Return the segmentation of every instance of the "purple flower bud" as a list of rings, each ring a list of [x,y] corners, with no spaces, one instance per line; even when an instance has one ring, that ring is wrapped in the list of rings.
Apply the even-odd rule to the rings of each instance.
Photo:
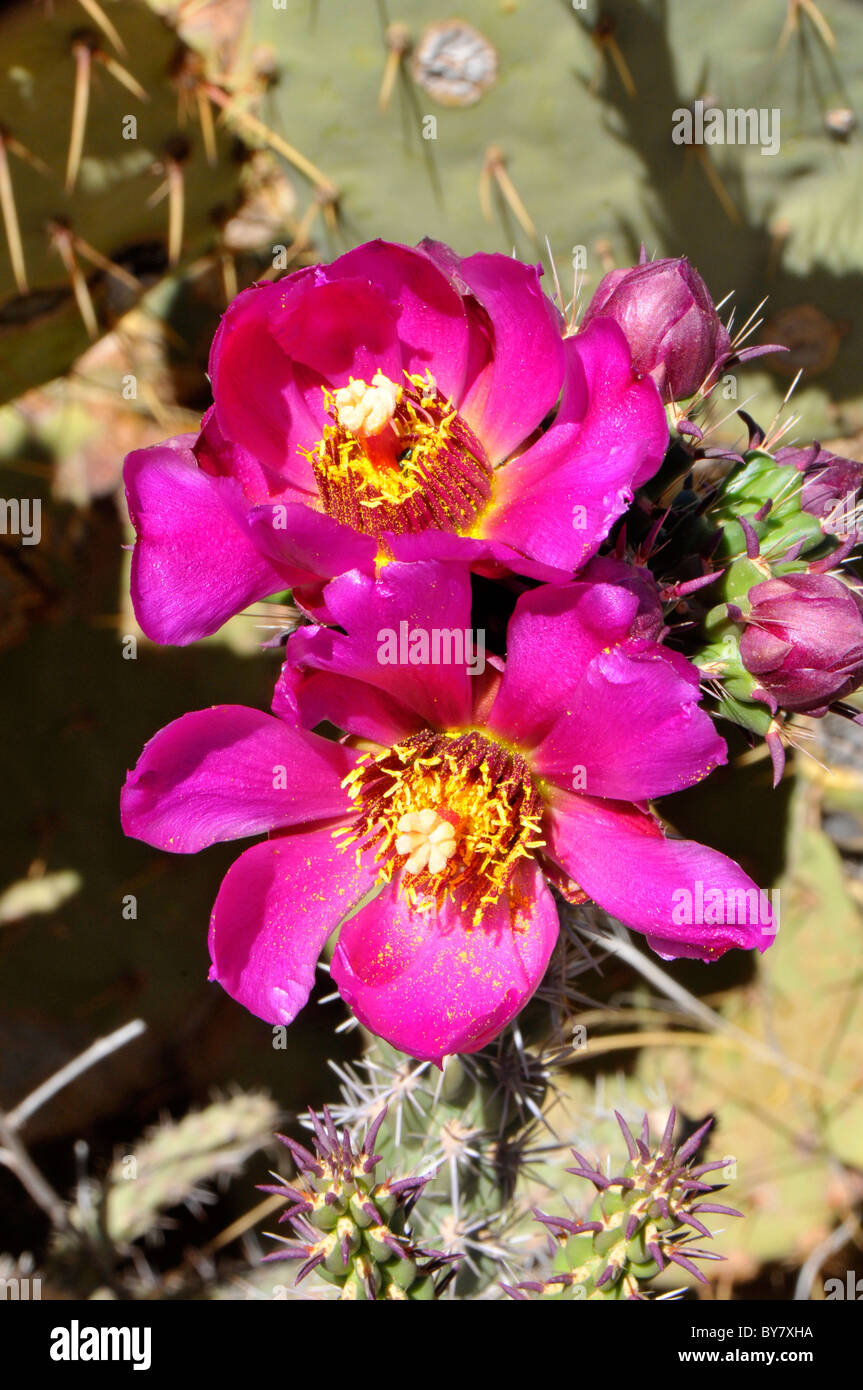
[[[714,367],[718,367],[730,354],[729,334],[720,320],[703,280],[685,258],[669,258],[609,272],[600,282],[583,319],[582,327],[598,317],[610,317],[618,323],[628,340],[636,370],[654,377],[666,400],[680,400],[693,395]]]
[[[834,454],[823,448],[817,442],[808,447],[788,447],[778,450],[775,456],[778,463],[794,467],[803,475],[801,505],[803,510],[829,523],[826,529],[838,532],[856,532],[856,509],[863,481],[863,464]]]
[[[749,592],[751,607],[739,648],[744,665],[778,706],[791,711],[822,714],[832,702],[849,694],[863,679],[863,597],[833,574],[796,572],[755,585]]]

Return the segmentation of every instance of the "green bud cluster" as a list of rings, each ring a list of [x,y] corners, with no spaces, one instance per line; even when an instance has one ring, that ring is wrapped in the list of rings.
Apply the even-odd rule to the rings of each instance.
[[[722,572],[707,591],[714,605],[701,616],[702,644],[692,657],[706,676],[722,683],[722,716],[779,746],[782,723],[765,703],[759,680],[745,667],[739,644],[752,608],[751,592],[765,581],[830,566],[830,556],[837,551],[843,539],[829,530],[822,518],[803,509],[803,475],[794,466],[776,459],[761,446],[749,450],[723,480],[702,517],[714,527],[709,565]]]
[[[296,1280],[298,1284],[310,1273],[340,1288],[340,1299],[361,1301],[430,1300],[437,1296],[445,1281],[437,1276],[453,1259],[442,1253],[420,1247],[411,1236],[408,1223],[411,1209],[426,1185],[429,1175],[379,1179],[375,1174],[381,1159],[372,1149],[387,1110],[381,1111],[369,1128],[359,1149],[354,1150],[348,1129],[339,1132],[325,1107],[322,1121],[311,1111],[315,1152],[285,1136],[278,1136],[289,1148],[299,1173],[293,1184],[280,1178],[278,1184],[261,1189],[287,1198],[291,1204],[280,1219],[292,1225],[293,1235],[285,1240],[285,1250],[269,1258],[302,1260]]]
[[[672,1142],[676,1113],[672,1108],[660,1145],[652,1149],[648,1119],[644,1119],[640,1137],[635,1138],[621,1116],[617,1116],[630,1155],[619,1177],[608,1177],[575,1150],[578,1167],[566,1170],[592,1183],[597,1193],[584,1219],[580,1222],[535,1211],[536,1218],[547,1228],[555,1247],[553,1273],[545,1280],[524,1282],[506,1289],[514,1298],[525,1299],[532,1294],[566,1300],[641,1300],[649,1296],[644,1287],[672,1263],[706,1282],[694,1260],[721,1260],[718,1254],[692,1247],[694,1236],[711,1237],[700,1216],[709,1212],[738,1216],[733,1209],[701,1200],[718,1189],[701,1180],[706,1173],[723,1165],[724,1160],[691,1167],[690,1162],[710,1127],[710,1120],[677,1149]]]

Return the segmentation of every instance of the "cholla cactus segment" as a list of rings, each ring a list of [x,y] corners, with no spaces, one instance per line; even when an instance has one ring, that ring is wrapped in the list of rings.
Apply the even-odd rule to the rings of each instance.
[[[768,741],[777,782],[784,768],[784,745],[792,739],[784,723],[790,714],[824,715],[832,707],[838,709],[863,681],[863,597],[856,577],[841,566],[859,543],[859,466],[813,447],[813,451],[779,451],[805,457],[797,466],[756,450],[724,480],[705,516],[721,525],[711,562],[725,567],[710,590],[713,607],[702,616],[701,629],[706,642],[694,656],[698,665],[722,693],[721,714]]]
[[[176,1120],[166,1119],[155,1126],[127,1152],[115,1157],[96,1202],[77,1201],[69,1210],[70,1227],[75,1231],[93,1233],[95,1228],[117,1248],[124,1249],[143,1236],[152,1235],[172,1223],[165,1213],[182,1204],[198,1211],[214,1200],[206,1185],[238,1174],[249,1157],[271,1141],[273,1127],[278,1121],[278,1108],[272,1099],[263,1093],[243,1092],[213,1099],[211,1103]]]
[[[410,1212],[429,1179],[429,1175],[389,1176],[381,1180],[376,1171],[382,1159],[373,1149],[387,1111],[383,1108],[371,1123],[359,1147],[355,1149],[349,1129],[338,1130],[326,1106],[320,1118],[312,1111],[313,1151],[287,1136],[277,1136],[290,1150],[299,1174],[293,1184],[283,1179],[261,1190],[285,1197],[291,1204],[279,1219],[292,1225],[293,1238],[284,1240],[284,1249],[266,1258],[301,1260],[296,1284],[314,1270],[324,1280],[341,1288],[340,1299],[365,1301],[428,1300],[436,1296],[446,1279],[437,1278],[446,1267],[454,1265],[453,1257],[418,1245],[407,1227]]]
[[[411,1061],[378,1039],[371,1040],[362,1062],[335,1069],[342,1084],[342,1101],[334,1110],[339,1122],[354,1125],[369,1121],[385,1103],[389,1108],[389,1121],[376,1142],[386,1164],[428,1174],[423,1199],[411,1216],[415,1236],[460,1259],[456,1275],[447,1288],[447,1298],[463,1299],[497,1287],[501,1277],[518,1277],[509,1237],[513,1224],[528,1207],[522,1195],[525,1183],[544,1156],[543,1112],[555,1084],[556,1067],[572,1055],[556,1046],[542,1053],[525,1045],[516,1024],[480,1053],[447,1059],[442,1073],[426,1062]]]
[[[694,1261],[723,1259],[718,1253],[694,1247],[693,1239],[712,1237],[702,1218],[708,1214],[741,1215],[732,1208],[703,1199],[719,1189],[703,1179],[708,1173],[723,1166],[724,1160],[692,1166],[691,1162],[713,1121],[709,1120],[678,1148],[672,1143],[677,1114],[673,1107],[658,1146],[652,1144],[646,1115],[639,1136],[634,1136],[621,1116],[615,1111],[629,1155],[620,1176],[606,1176],[578,1151],[572,1151],[578,1166],[567,1171],[592,1183],[597,1192],[584,1220],[575,1220],[535,1211],[535,1216],[548,1230],[555,1248],[554,1273],[547,1278],[504,1287],[512,1297],[524,1300],[532,1294],[567,1299],[617,1299],[642,1300],[650,1296],[644,1285],[673,1263],[705,1283],[705,1276]]]
[[[745,411],[739,412],[750,438],[743,454],[706,446],[711,427],[709,413],[704,416],[705,431],[685,415],[670,423],[676,433],[662,469],[642,492],[639,508],[630,511],[618,547],[635,546],[634,559],[651,566],[664,604],[668,640],[699,667],[717,715],[766,740],[777,784],[783,774],[786,746],[797,746],[799,724],[792,716],[823,717],[829,709],[856,718],[857,708],[846,703],[863,682],[863,592],[852,564],[860,550],[863,465],[813,445],[807,448],[774,447],[794,422],[771,425],[769,437]]]
[[[758,539],[761,551],[778,564],[786,558],[823,557],[838,548],[838,533],[825,528],[824,521],[806,510],[802,504],[802,481],[794,469],[778,464],[773,456],[762,450],[753,450],[746,453],[742,464],[736,464],[720,485],[706,512],[707,522],[721,528],[722,533],[714,554],[716,564],[726,564],[752,549],[752,533]]]
[[[4,55],[0,85],[0,183],[4,190],[0,212],[0,322],[3,326],[4,362],[0,399],[7,400],[70,369],[81,352],[126,313],[167,270],[206,259],[218,267],[231,251],[219,232],[227,213],[241,213],[241,167],[236,141],[215,119],[216,98],[206,95],[211,84],[220,96],[221,62],[213,51],[206,59],[182,42],[178,4],[161,17],[147,0],[131,0],[109,6],[65,0],[38,7],[26,0],[0,5],[0,49]],[[268,229],[263,227],[255,246],[269,249]]]

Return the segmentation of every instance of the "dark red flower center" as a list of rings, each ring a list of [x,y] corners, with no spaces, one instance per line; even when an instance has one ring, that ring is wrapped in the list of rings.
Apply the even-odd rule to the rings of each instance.
[[[355,530],[379,538],[386,533],[415,533],[429,528],[459,533],[470,529],[490,499],[493,471],[480,441],[449,401],[440,393],[431,376],[405,375],[404,384],[396,384],[379,371],[369,383],[353,379],[337,391],[324,390],[326,408],[332,423],[325,426],[321,440],[308,454],[324,509],[331,517]]]
[[[367,754],[343,784],[357,807],[357,816],[350,828],[335,833],[356,847],[358,858],[370,851],[385,882],[400,872],[400,885],[411,903],[421,910],[440,906],[445,897],[455,895],[462,910],[471,912],[474,924],[480,923],[484,908],[495,903],[507,889],[518,865],[543,846],[541,827],[543,804],[524,758],[477,731],[438,733],[428,730],[413,735],[377,755]]]

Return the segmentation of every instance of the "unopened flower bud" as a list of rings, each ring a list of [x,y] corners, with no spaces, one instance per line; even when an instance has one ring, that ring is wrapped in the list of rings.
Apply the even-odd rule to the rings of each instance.
[[[808,447],[788,447],[778,450],[775,456],[777,463],[796,468],[803,476],[801,504],[804,511],[821,519],[825,530],[846,534],[857,531],[857,508],[863,483],[863,464],[834,454],[815,443]]]
[[[583,327],[597,317],[610,317],[618,323],[627,338],[636,370],[653,376],[667,400],[681,400],[691,397],[730,354],[730,338],[718,315],[703,279],[684,258],[667,258],[609,272],[599,284],[584,317]]]
[[[744,618],[745,629],[740,641],[740,655],[745,666],[765,692],[783,709],[820,715],[834,701],[847,695],[863,681],[863,597],[834,574],[796,572],[755,585],[749,592],[750,607]]]

